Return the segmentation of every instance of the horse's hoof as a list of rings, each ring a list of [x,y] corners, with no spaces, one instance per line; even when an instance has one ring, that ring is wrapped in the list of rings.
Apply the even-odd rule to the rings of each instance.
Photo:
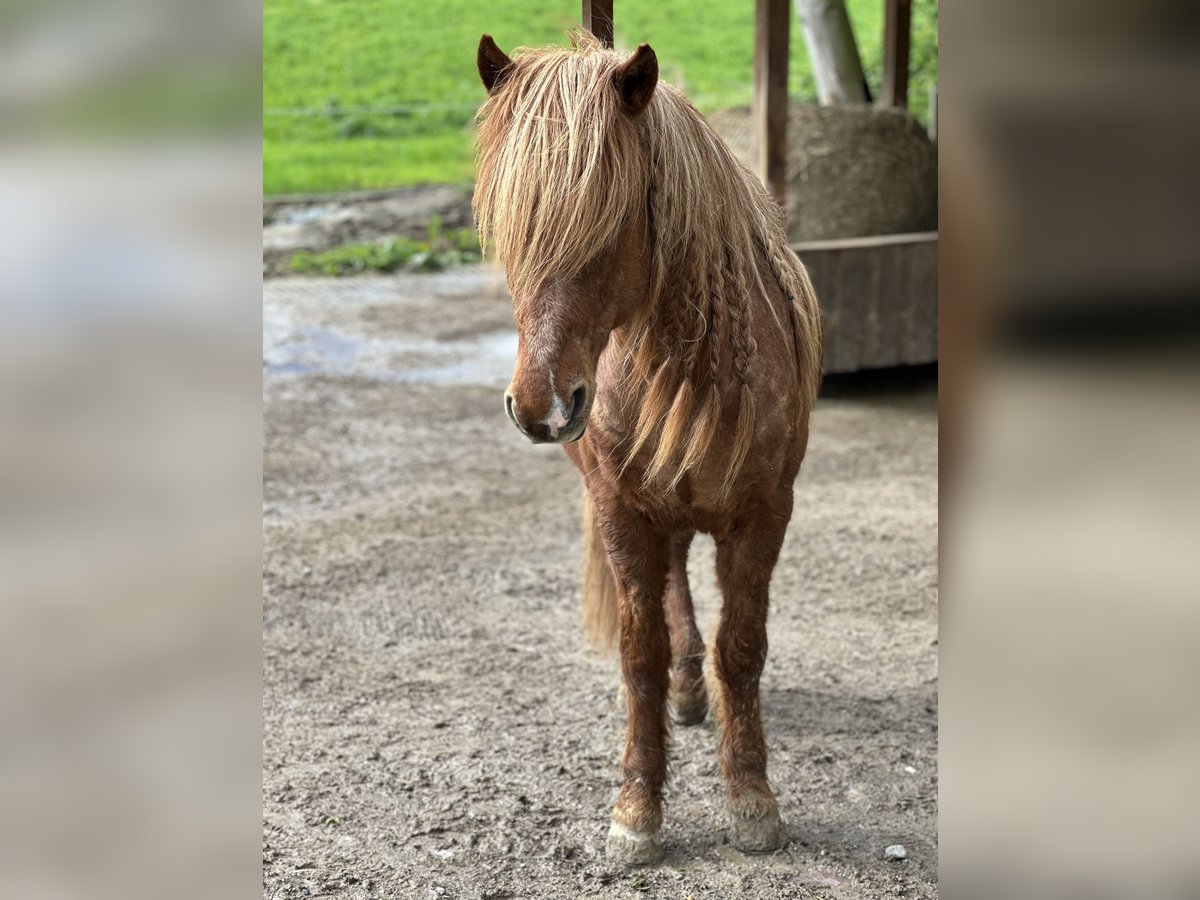
[[[682,726],[690,726],[699,724],[704,721],[708,713],[708,696],[703,677],[699,677],[677,683],[673,680],[668,696],[668,711],[672,722]]]
[[[651,833],[632,830],[613,821],[606,842],[606,856],[611,863],[627,866],[637,866],[658,863],[665,857],[660,833],[657,829]]]
[[[699,698],[690,698],[677,700],[669,698],[668,705],[668,710],[671,721],[679,726],[691,726],[701,724],[705,719],[708,712],[707,697],[702,693]]]
[[[772,810],[761,816],[756,816],[734,813],[732,842],[737,849],[747,853],[765,853],[777,850],[784,846],[787,841],[786,831],[777,810]]]

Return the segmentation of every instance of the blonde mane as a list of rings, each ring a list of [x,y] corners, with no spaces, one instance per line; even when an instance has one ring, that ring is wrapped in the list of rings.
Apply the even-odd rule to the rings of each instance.
[[[753,298],[772,296],[763,282],[764,266],[790,301],[790,322],[783,322],[767,298],[756,307],[769,309],[778,326],[794,332],[798,352],[797,371],[806,405],[796,416],[805,416],[815,400],[821,370],[821,326],[816,300],[805,269],[788,245],[782,210],[675,87],[660,81],[646,110],[634,118],[622,109],[612,76],[627,56],[605,48],[587,32],[576,32],[571,47],[517,51],[500,88],[480,109],[474,210],[484,248],[490,238],[506,267],[510,289],[517,303],[534,295],[549,277],[568,278],[579,273],[598,251],[613,241],[628,218],[644,208],[650,226],[651,278],[644,313],[620,340],[642,409],[625,458],[627,465],[654,435],[659,438],[645,476],[648,483],[662,476],[670,488],[702,461],[717,432],[727,390],[739,390],[738,419],[724,486],[728,493],[748,451],[754,435],[754,397],[745,380],[755,348],[751,327]]]

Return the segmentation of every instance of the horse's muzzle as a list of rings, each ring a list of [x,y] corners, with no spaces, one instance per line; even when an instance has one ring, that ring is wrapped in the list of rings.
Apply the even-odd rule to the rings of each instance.
[[[585,432],[591,404],[591,392],[586,384],[581,384],[574,389],[565,404],[557,396],[552,402],[550,410],[544,418],[534,420],[523,413],[511,390],[505,392],[505,408],[510,421],[533,443],[569,443],[579,440]]]

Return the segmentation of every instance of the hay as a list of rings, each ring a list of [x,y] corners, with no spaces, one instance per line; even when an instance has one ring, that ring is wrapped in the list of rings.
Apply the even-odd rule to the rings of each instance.
[[[936,230],[937,224],[937,149],[920,125],[904,111],[862,105],[818,106],[795,104],[790,107],[788,127],[788,232],[792,242]],[[757,172],[755,141],[749,108],[719,110],[707,118],[740,160]]]

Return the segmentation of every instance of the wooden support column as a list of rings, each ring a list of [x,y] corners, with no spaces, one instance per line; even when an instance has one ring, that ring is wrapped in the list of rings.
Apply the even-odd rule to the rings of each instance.
[[[881,102],[886,105],[907,109],[908,97],[908,76],[910,52],[911,20],[911,0],[885,0],[885,22],[883,46],[883,76]]]
[[[582,25],[607,46],[611,48],[613,44],[613,0],[582,0]]]
[[[756,132],[759,176],[781,205],[786,208],[788,70],[791,0],[756,0],[755,68],[754,73],[754,127]]]

